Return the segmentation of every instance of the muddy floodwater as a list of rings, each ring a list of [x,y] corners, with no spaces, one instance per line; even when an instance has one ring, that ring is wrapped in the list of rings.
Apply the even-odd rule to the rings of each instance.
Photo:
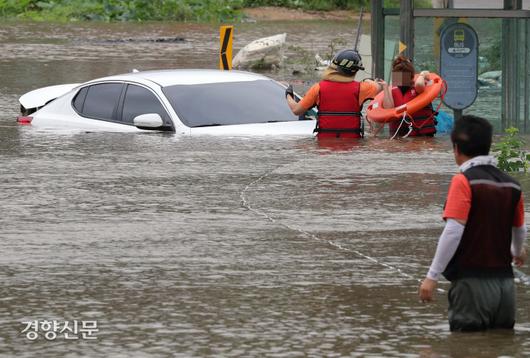
[[[434,304],[419,304],[416,288],[428,269],[442,227],[441,212],[450,178],[456,170],[448,138],[394,140],[383,138],[349,142],[317,143],[312,137],[180,137],[164,133],[58,133],[15,124],[19,96],[30,89],[54,84],[81,82],[101,76],[139,69],[200,67],[217,67],[218,31],[217,26],[186,24],[79,24],[57,25],[12,22],[0,25],[0,357],[510,357],[530,356],[530,286],[517,285],[517,321],[514,332],[455,334],[448,332],[446,293],[438,293]],[[318,22],[245,23],[236,29],[236,48],[262,36],[287,31],[290,44],[323,54],[334,37],[353,37],[354,22]],[[57,337],[27,339],[26,322],[58,321]],[[66,322],[97,322],[97,332],[69,340],[60,331]],[[272,78],[294,80],[301,88],[317,77],[310,73],[299,77],[286,70],[267,72]],[[184,42],[122,41],[174,36],[184,38]],[[524,189],[529,193],[530,179],[520,174]],[[447,291],[448,283],[442,280],[440,288]]]

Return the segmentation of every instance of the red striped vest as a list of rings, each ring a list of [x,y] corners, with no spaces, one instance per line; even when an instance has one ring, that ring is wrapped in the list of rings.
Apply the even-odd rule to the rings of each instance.
[[[462,237],[458,248],[443,274],[449,281],[463,277],[513,277],[511,265],[512,258],[510,250],[512,235],[512,227],[518,204],[521,197],[521,189],[519,183],[512,178],[495,167],[490,165],[480,165],[466,170],[463,174],[469,182],[471,189],[471,207]]]
[[[430,104],[421,110],[413,114],[413,129],[409,135],[410,136],[423,136],[432,135],[436,133],[434,114],[432,104]],[[408,102],[417,96],[415,89],[411,87],[403,94],[399,87],[392,87],[392,95],[394,102],[394,106],[397,107]],[[390,136],[394,135],[400,124],[401,120],[390,122],[389,127]],[[409,126],[405,123],[403,123],[398,134],[403,136],[407,134],[409,130]]]
[[[317,127],[315,130],[318,134],[319,138],[327,137],[346,138],[358,138],[362,137],[361,128],[361,117],[359,99],[360,83],[356,81],[345,83],[322,80],[320,84]]]

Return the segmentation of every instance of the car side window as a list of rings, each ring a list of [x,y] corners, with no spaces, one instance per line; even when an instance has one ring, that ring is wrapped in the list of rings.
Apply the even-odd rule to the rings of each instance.
[[[124,101],[121,121],[129,124],[133,124],[133,119],[139,115],[151,113],[156,113],[160,115],[165,124],[170,123],[168,114],[156,96],[150,91],[142,87],[134,85],[128,85],[127,88]]]
[[[83,107],[88,89],[88,87],[84,87],[77,93],[73,101],[73,107],[78,111],[76,112],[82,113],[83,111]]]
[[[80,111],[81,115],[92,118],[107,120],[113,120],[115,117],[115,111],[119,102],[123,86],[123,84],[117,83],[108,83],[104,84],[97,84],[88,87],[85,100],[81,110]],[[74,104],[75,108],[79,110],[77,106],[78,98],[76,97]],[[78,96],[81,97],[81,90]]]

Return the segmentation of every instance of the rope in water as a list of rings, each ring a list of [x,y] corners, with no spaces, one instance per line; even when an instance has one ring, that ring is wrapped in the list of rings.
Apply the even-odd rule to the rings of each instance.
[[[306,237],[309,237],[317,241],[325,243],[338,249],[343,251],[350,252],[356,255],[372,262],[378,265],[389,269],[410,280],[414,280],[421,283],[423,281],[405,272],[399,268],[380,261],[375,258],[354,249],[347,248],[331,240],[327,240],[320,238],[314,234],[302,229],[292,227],[282,222],[278,221],[264,211],[253,207],[250,203],[245,194],[251,187],[257,184],[280,168],[286,167],[289,164],[285,164],[276,167],[263,174],[251,182],[240,192],[241,204],[243,207],[257,215],[265,218],[270,222],[288,229],[289,230],[295,231],[300,233]],[[437,292],[446,292],[442,288],[437,288]]]

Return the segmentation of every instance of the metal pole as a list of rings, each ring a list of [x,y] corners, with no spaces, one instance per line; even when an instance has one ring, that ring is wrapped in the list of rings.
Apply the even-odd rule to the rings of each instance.
[[[357,28],[355,41],[354,46],[354,50],[357,51],[358,51],[358,49],[359,41],[362,30],[362,25],[363,11],[363,7],[361,7],[359,17],[358,27]]]
[[[508,54],[511,49],[509,44],[510,34],[509,24],[510,26],[510,20],[504,18],[502,21],[501,48],[501,60],[502,82],[501,114],[501,128],[502,132],[509,127],[511,119],[511,107],[509,102],[510,98],[510,72]],[[504,9],[511,9],[511,0],[504,0]]]
[[[385,28],[383,11],[384,1],[382,0],[372,0],[371,11],[371,33],[372,39],[371,43],[372,63],[372,77],[384,79],[384,69],[385,47]]]
[[[406,48],[403,52],[403,54],[413,60],[414,52],[414,28],[413,5],[413,0],[402,0],[400,3],[400,42],[406,46]]]
[[[501,105],[501,131],[503,132],[508,126],[508,107],[507,103],[508,95],[508,88],[509,84],[507,80],[507,56],[504,54],[507,49],[507,28],[507,20],[503,19],[502,21],[501,48],[501,65],[502,79],[501,84],[502,88]]]
[[[501,125],[503,130],[511,126],[519,126],[518,120],[519,116],[518,99],[519,92],[518,65],[517,56],[519,46],[517,41],[519,37],[516,19],[502,19],[502,47],[501,51],[502,61],[502,82]],[[522,8],[522,0],[504,0],[504,10],[516,10]],[[516,59],[512,59],[515,53]]]
[[[528,25],[529,19],[526,19],[525,22],[524,55],[524,71],[523,69],[524,77],[524,122],[523,126],[524,130],[524,133],[528,133],[528,122],[530,115],[530,94],[528,89],[529,85],[528,83],[530,80],[530,73],[528,73],[528,53],[529,49],[528,45],[528,41],[530,41],[530,34]]]
[[[512,90],[513,100],[513,108],[515,127],[521,129],[520,117],[520,97],[521,93],[520,70],[521,65],[520,63],[522,51],[521,46],[519,46],[521,37],[520,28],[520,23],[518,19],[513,19],[512,22],[513,29],[513,33],[511,41],[513,48],[515,56],[515,60],[513,64]]]
[[[456,121],[462,118],[463,110],[459,109],[455,109],[453,110],[454,114],[454,121]]]

